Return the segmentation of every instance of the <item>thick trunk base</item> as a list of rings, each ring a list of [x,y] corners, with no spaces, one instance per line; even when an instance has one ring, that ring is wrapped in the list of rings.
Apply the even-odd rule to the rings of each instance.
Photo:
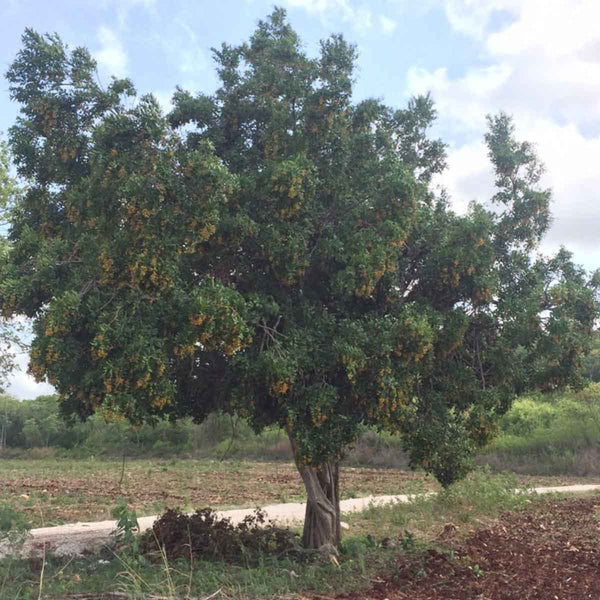
[[[327,545],[337,547],[340,541],[340,516],[339,493],[339,465],[335,463],[329,463],[318,469],[305,467],[301,473],[308,491],[307,479],[310,479],[310,488],[316,488],[316,494],[308,493],[302,541],[303,547],[311,549],[317,549]]]
[[[335,460],[318,467],[309,467],[296,460],[296,465],[305,485],[307,496],[307,502],[302,540],[303,547],[307,549],[318,549],[324,546],[337,547],[340,541],[339,467],[339,463]],[[289,436],[295,456],[297,456],[295,441]]]

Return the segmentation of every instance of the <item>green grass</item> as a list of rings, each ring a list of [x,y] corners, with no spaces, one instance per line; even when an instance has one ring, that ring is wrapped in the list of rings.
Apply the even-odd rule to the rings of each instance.
[[[346,519],[350,525],[350,530],[364,534],[385,537],[402,536],[406,530],[422,539],[433,539],[447,522],[459,525],[470,524],[481,518],[493,518],[503,511],[525,508],[532,500],[532,494],[515,494],[514,490],[520,487],[515,476],[509,473],[492,474],[487,467],[476,471],[468,478],[453,485],[435,495],[424,497],[416,497],[409,503],[395,503],[382,506],[371,506],[361,513],[349,515]]]

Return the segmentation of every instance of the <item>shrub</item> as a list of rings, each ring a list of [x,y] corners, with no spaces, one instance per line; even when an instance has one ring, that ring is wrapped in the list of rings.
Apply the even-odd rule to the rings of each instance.
[[[514,492],[519,486],[515,476],[511,473],[492,474],[490,468],[486,467],[475,471],[471,476],[444,489],[435,498],[434,503],[445,510],[458,513],[466,522],[472,514],[495,514],[503,510],[511,510],[524,506],[527,501],[526,495]]]
[[[140,551],[146,555],[156,554],[160,550],[168,560],[193,557],[208,561],[221,561],[250,565],[258,562],[262,556],[269,555],[278,557],[298,552],[300,547],[298,535],[287,528],[279,528],[271,521],[267,522],[265,513],[259,509],[255,510],[254,514],[246,516],[239,524],[234,526],[229,518],[220,518],[218,513],[210,508],[203,508],[190,515],[186,515],[178,509],[168,509],[155,522],[152,529],[143,534],[140,544]]]

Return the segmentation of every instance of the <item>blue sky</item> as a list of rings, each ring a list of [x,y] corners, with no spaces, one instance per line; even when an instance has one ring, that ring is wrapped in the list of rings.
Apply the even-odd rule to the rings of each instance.
[[[485,115],[503,110],[514,116],[518,137],[534,142],[547,170],[543,183],[554,190],[553,226],[540,251],[550,253],[564,245],[575,253],[575,260],[590,270],[600,267],[600,0],[279,0],[310,55],[317,54],[319,40],[339,31],[358,46],[359,56],[355,100],[374,96],[400,108],[413,94],[431,92],[437,104],[439,117],[434,132],[449,144],[449,169],[436,183],[450,191],[456,210],[464,210],[471,199],[485,201],[493,194],[493,179],[482,138],[485,131]],[[213,92],[217,84],[209,48],[225,43],[236,44],[250,37],[259,19],[267,17],[275,4],[259,0],[52,0],[0,0],[0,54],[4,73],[20,48],[20,38],[26,26],[41,32],[57,32],[70,47],[86,46],[97,59],[99,78],[106,83],[112,75],[130,77],[140,93],[153,92],[166,109],[176,84],[193,91]],[[49,386],[35,384],[22,370],[13,379],[9,392],[26,399],[50,390]],[[0,88],[0,131],[7,131],[18,113],[18,107],[9,101],[6,80]]]

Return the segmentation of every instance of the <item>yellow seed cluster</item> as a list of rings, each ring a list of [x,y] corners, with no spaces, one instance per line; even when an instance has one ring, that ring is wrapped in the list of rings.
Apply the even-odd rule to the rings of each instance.
[[[320,407],[316,407],[313,411],[311,416],[312,418],[312,422],[315,427],[319,427],[323,425],[328,418],[327,414],[321,411]]]
[[[49,337],[53,336],[57,334],[62,334],[66,333],[66,329],[63,325],[56,323],[49,322],[46,325],[44,333],[45,333],[45,336]]]
[[[109,256],[102,250],[99,255],[98,259],[101,267],[102,267],[102,275],[100,281],[100,283],[104,285],[109,284],[113,280],[114,270],[114,260]]]
[[[165,405],[169,403],[169,399],[167,396],[161,395],[151,395],[150,398],[151,404],[155,407],[159,409],[162,409]]]
[[[230,343],[224,345],[224,352],[227,356],[231,356],[241,349],[242,345],[242,340],[238,337],[234,337]]]
[[[458,287],[461,277],[466,276],[470,276],[474,274],[476,270],[475,266],[471,264],[458,270],[459,261],[456,258],[453,262],[453,266],[449,267],[442,267],[440,275],[441,282],[447,285],[451,285],[453,287]]]
[[[206,318],[204,315],[200,314],[196,315],[194,315],[190,316],[190,321],[191,325],[196,326],[200,326],[205,322]]]
[[[284,380],[278,380],[271,384],[270,389],[272,394],[278,396],[286,395],[289,391],[291,386],[291,382],[288,378]]]
[[[376,265],[370,273],[365,270],[360,271],[360,275],[364,283],[356,289],[354,293],[357,297],[368,298],[373,294],[377,285],[386,272],[390,272],[395,269],[394,262],[392,257],[388,257],[384,263]]]
[[[167,289],[171,287],[173,283],[172,279],[167,275],[158,271],[157,261],[156,257],[151,259],[150,264],[146,264],[138,260],[135,263],[128,265],[127,269],[129,276],[132,285],[136,287],[148,286],[150,283],[152,287],[163,289]]]
[[[52,364],[58,361],[59,357],[59,353],[57,351],[54,347],[51,346],[46,350],[45,355],[45,362],[48,364]]]
[[[178,358],[183,359],[189,356],[193,356],[195,352],[195,346],[192,344],[190,345],[175,347],[173,351]]]
[[[295,216],[299,213],[301,206],[300,202],[295,202],[292,206],[283,208],[279,210],[279,214],[280,218],[285,219],[289,219]]]
[[[415,333],[415,338],[416,348],[412,348],[407,344],[398,343],[393,351],[395,355],[405,361],[412,361],[416,363],[420,362],[427,354],[431,349],[433,345],[430,341],[424,343],[417,339],[419,334]]]
[[[60,157],[63,162],[67,162],[70,158],[71,160],[75,159],[76,154],[76,150],[74,148],[62,147],[59,153]]]
[[[95,360],[101,360],[107,357],[107,351],[103,348],[92,348],[91,353],[90,351],[91,357]]]
[[[45,379],[46,373],[44,366],[38,363],[37,353],[34,351],[32,351],[30,357],[30,362],[28,370],[28,373],[32,375],[37,382],[41,382]]]
[[[56,108],[49,107],[47,103],[42,100],[32,105],[33,110],[40,116],[41,120],[42,129],[46,137],[50,137],[58,122],[58,112]]]
[[[151,375],[148,371],[143,377],[139,378],[136,382],[136,388],[146,388],[150,380],[151,376]]]
[[[71,223],[75,225],[79,225],[81,221],[81,217],[79,211],[76,207],[71,204],[67,206],[66,212],[67,218]]]
[[[492,296],[490,288],[480,288],[476,290],[474,299],[473,300],[475,304],[484,304],[490,302]]]

